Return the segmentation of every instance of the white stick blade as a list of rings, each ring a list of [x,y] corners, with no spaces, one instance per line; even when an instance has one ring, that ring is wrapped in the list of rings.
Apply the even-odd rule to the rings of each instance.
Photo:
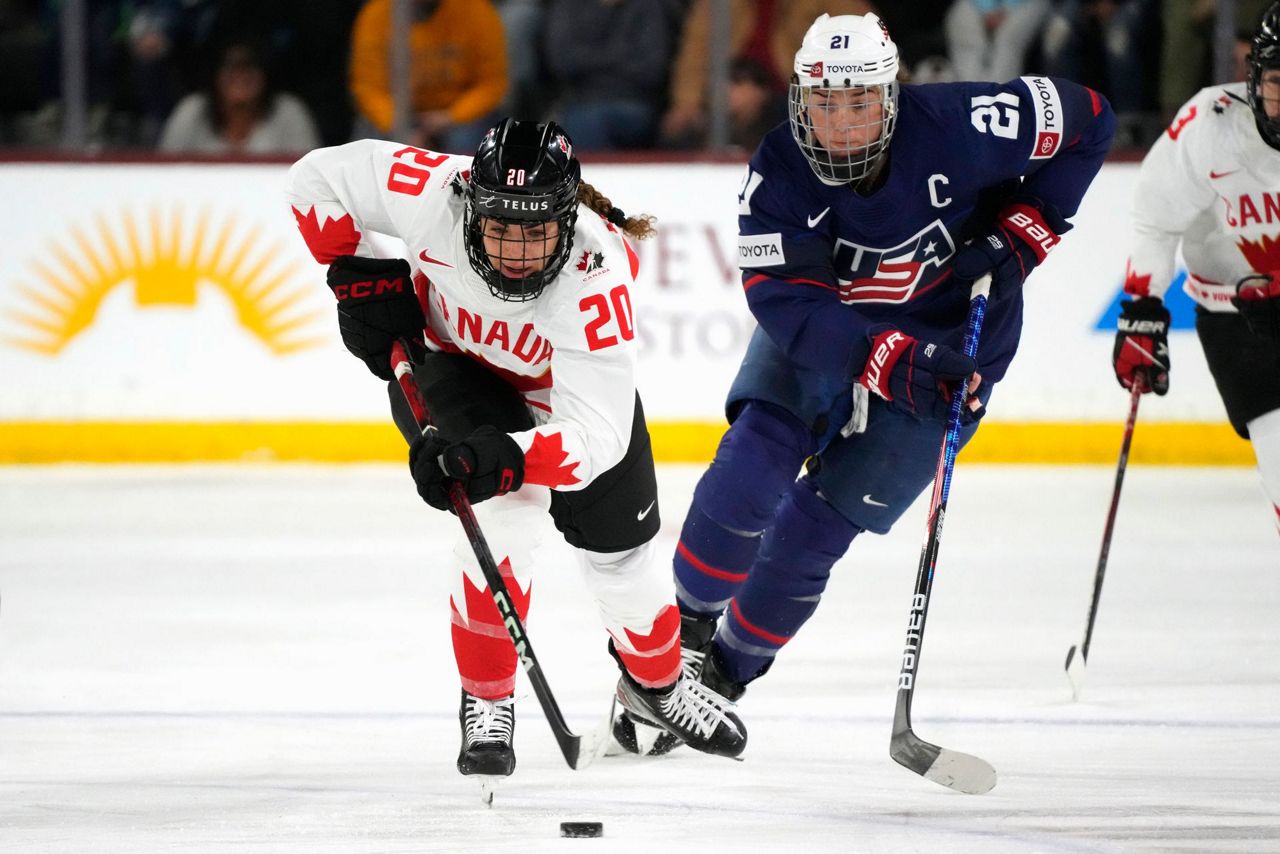
[[[996,771],[990,764],[979,758],[965,753],[941,749],[937,758],[923,776],[927,779],[951,789],[968,794],[984,794],[993,789],[997,781]]]
[[[603,722],[594,729],[583,734],[579,741],[579,751],[576,761],[572,766],[574,770],[582,770],[604,755],[610,746],[613,723],[616,712],[616,697],[611,702],[610,709]]]
[[[1079,649],[1073,645],[1068,652],[1065,665],[1065,671],[1071,683],[1073,701],[1078,701],[1082,692],[1086,663],[1083,655],[1079,654]]]

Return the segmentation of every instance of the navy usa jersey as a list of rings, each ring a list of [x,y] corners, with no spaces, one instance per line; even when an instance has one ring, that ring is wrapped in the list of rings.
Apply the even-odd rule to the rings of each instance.
[[[795,365],[846,381],[859,373],[869,354],[868,327],[885,322],[920,339],[961,347],[971,283],[952,278],[952,257],[965,240],[993,229],[996,213],[1013,194],[1030,195],[1070,218],[1106,155],[1114,120],[1106,100],[1090,89],[1056,78],[1024,77],[1005,84],[953,83],[901,87],[898,118],[882,185],[868,195],[818,180],[784,124],[768,133],[753,156],[739,196],[740,265],[747,301],[760,326]],[[978,357],[982,377],[993,382],[1002,378],[1017,347],[1023,310],[1020,287],[992,294]]]

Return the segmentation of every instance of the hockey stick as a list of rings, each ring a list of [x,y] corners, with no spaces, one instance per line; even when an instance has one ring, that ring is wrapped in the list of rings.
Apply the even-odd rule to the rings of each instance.
[[[912,729],[910,713],[921,652],[930,594],[937,560],[955,458],[958,452],[961,415],[968,398],[969,382],[967,378],[953,398],[947,426],[941,447],[928,520],[928,536],[922,551],[911,606],[907,637],[899,678],[890,754],[895,761],[912,771],[943,786],[969,794],[981,794],[990,791],[996,783],[996,772],[992,766],[978,757],[946,749],[920,739]],[[991,284],[991,275],[984,275],[973,284],[963,351],[967,355],[975,358]]]
[[[1144,384],[1142,377],[1134,377],[1131,389],[1130,406],[1121,447],[1111,503],[1105,525],[1095,577],[1091,603],[1083,640],[1079,646],[1072,645],[1068,651],[1064,667],[1072,685],[1073,700],[1078,700],[1082,690],[1084,677],[1108,559],[1110,546],[1139,406]]]
[[[593,761],[605,745],[598,732],[586,739],[571,732],[558,706],[532,647],[501,574],[480,528],[462,482],[454,480],[450,485],[449,498],[452,508],[461,522],[504,624],[569,768],[581,769]],[[408,345],[396,341],[391,350],[391,366],[417,425],[424,435],[435,431],[420,391],[414,380]]]

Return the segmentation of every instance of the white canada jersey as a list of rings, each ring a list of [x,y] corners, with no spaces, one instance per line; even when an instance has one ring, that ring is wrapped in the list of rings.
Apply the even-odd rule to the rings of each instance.
[[[581,489],[621,460],[629,443],[635,406],[635,332],[630,295],[638,264],[637,256],[614,226],[589,209],[580,205],[569,261],[537,299],[521,302],[497,299],[470,265],[463,235],[464,192],[472,157],[435,153],[393,142],[365,140],[311,152],[291,167],[287,194],[302,233],[316,259],[324,264],[341,255],[374,255],[366,234],[374,232],[402,239],[409,251],[415,286],[426,320],[425,341],[429,349],[467,354],[505,379],[523,395],[538,427],[512,436],[526,455],[526,482],[568,491]]]
[[[1244,275],[1280,270],[1280,153],[1263,142],[1248,104],[1245,82],[1204,88],[1185,105],[1142,162],[1135,196],[1133,249],[1126,270],[1125,292],[1137,296],[1163,296],[1171,282],[1179,240],[1189,273],[1184,289],[1197,303],[1214,312],[1235,312],[1231,302],[1236,284]]]

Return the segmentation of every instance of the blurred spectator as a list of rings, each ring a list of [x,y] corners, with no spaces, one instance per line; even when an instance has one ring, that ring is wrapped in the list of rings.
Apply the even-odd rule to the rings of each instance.
[[[213,45],[251,33],[270,51],[268,57],[279,87],[300,97],[306,104],[318,128],[323,146],[336,145],[351,140],[354,111],[348,83],[349,60],[353,23],[365,0],[218,0],[206,42]]]
[[[470,152],[476,148],[483,132],[496,121],[496,112],[506,91],[508,79],[505,41],[501,21],[491,0],[412,0],[412,22],[410,30],[410,95],[415,115],[414,129],[406,143],[451,152]],[[361,116],[383,137],[391,134],[395,108],[390,78],[392,0],[369,0],[357,16],[353,33],[350,72],[351,90]]]
[[[1124,147],[1146,147],[1158,133],[1161,124],[1151,112],[1154,106],[1153,80],[1149,70],[1155,66],[1155,51],[1159,48],[1151,37],[1153,32],[1152,22],[1157,19],[1156,0],[1062,0],[1056,4],[1045,26],[1042,47],[1044,72],[1085,84],[1102,92],[1110,101],[1118,119],[1114,145]]]
[[[550,77],[559,89],[558,119],[581,151],[648,147],[653,142],[662,103],[663,90],[674,49],[677,20],[662,13],[660,5],[652,0],[552,0],[547,10],[543,45]]]
[[[821,14],[865,14],[874,8],[863,0],[730,0],[729,52],[732,59],[749,58],[768,71],[771,89],[783,94],[791,76],[795,49],[814,20]],[[662,140],[669,145],[684,147],[701,144],[706,129],[711,27],[710,0],[694,0],[687,17],[670,83],[670,102],[660,126]]]
[[[502,113],[518,119],[538,121],[541,117],[546,103],[541,82],[543,72],[540,52],[537,48],[543,30],[546,2],[542,0],[493,0],[502,22],[507,49],[508,88],[502,109]],[[575,146],[579,142],[574,135]]]
[[[230,41],[219,53],[205,90],[188,96],[180,102],[164,126],[159,148],[167,152],[268,154],[307,151],[319,145],[319,136],[305,105],[296,96],[276,90],[261,46],[248,41]]]
[[[199,14],[200,0],[137,0],[124,5],[126,17],[124,35],[127,45],[128,109],[136,118],[137,124],[133,134],[135,143],[149,148],[154,145],[164,122],[186,89],[188,82],[184,77],[181,63],[191,43],[192,27]]]
[[[940,82],[944,79],[958,80],[951,68],[949,50],[944,23],[946,15],[954,0],[913,0],[909,3],[880,3],[877,8],[900,52],[900,66],[906,68],[912,80],[923,82]]]
[[[166,115],[189,85],[193,42],[199,37],[198,24],[216,0],[84,0],[85,28],[83,33],[87,114],[87,141],[90,147],[152,145]],[[22,122],[22,142],[40,147],[59,144],[62,120],[62,0],[51,0],[37,4],[41,9],[44,46],[38,85],[29,91],[43,103],[41,108]]]
[[[777,125],[787,120],[787,98],[776,90],[768,70],[755,60],[741,56],[733,62],[730,72],[728,99],[730,126],[730,146],[750,152],[757,148],[763,135]]]
[[[1050,9],[1050,0],[955,0],[945,20],[949,51],[955,75],[960,80],[1003,82],[1017,78],[1023,73],[1028,50],[1039,36],[1042,25]]]
[[[1218,81],[1212,80],[1214,19],[1217,9],[1216,0],[1162,0],[1164,34],[1159,86],[1159,101],[1162,120],[1167,123],[1186,102],[1200,89]],[[1263,12],[1270,4],[1270,0],[1235,0],[1235,21],[1234,32],[1252,35]]]
[[[43,57],[49,48],[50,35],[41,25],[40,0],[0,0],[0,80],[4,81],[0,89],[0,144],[27,143],[24,122],[43,103],[41,79]]]

